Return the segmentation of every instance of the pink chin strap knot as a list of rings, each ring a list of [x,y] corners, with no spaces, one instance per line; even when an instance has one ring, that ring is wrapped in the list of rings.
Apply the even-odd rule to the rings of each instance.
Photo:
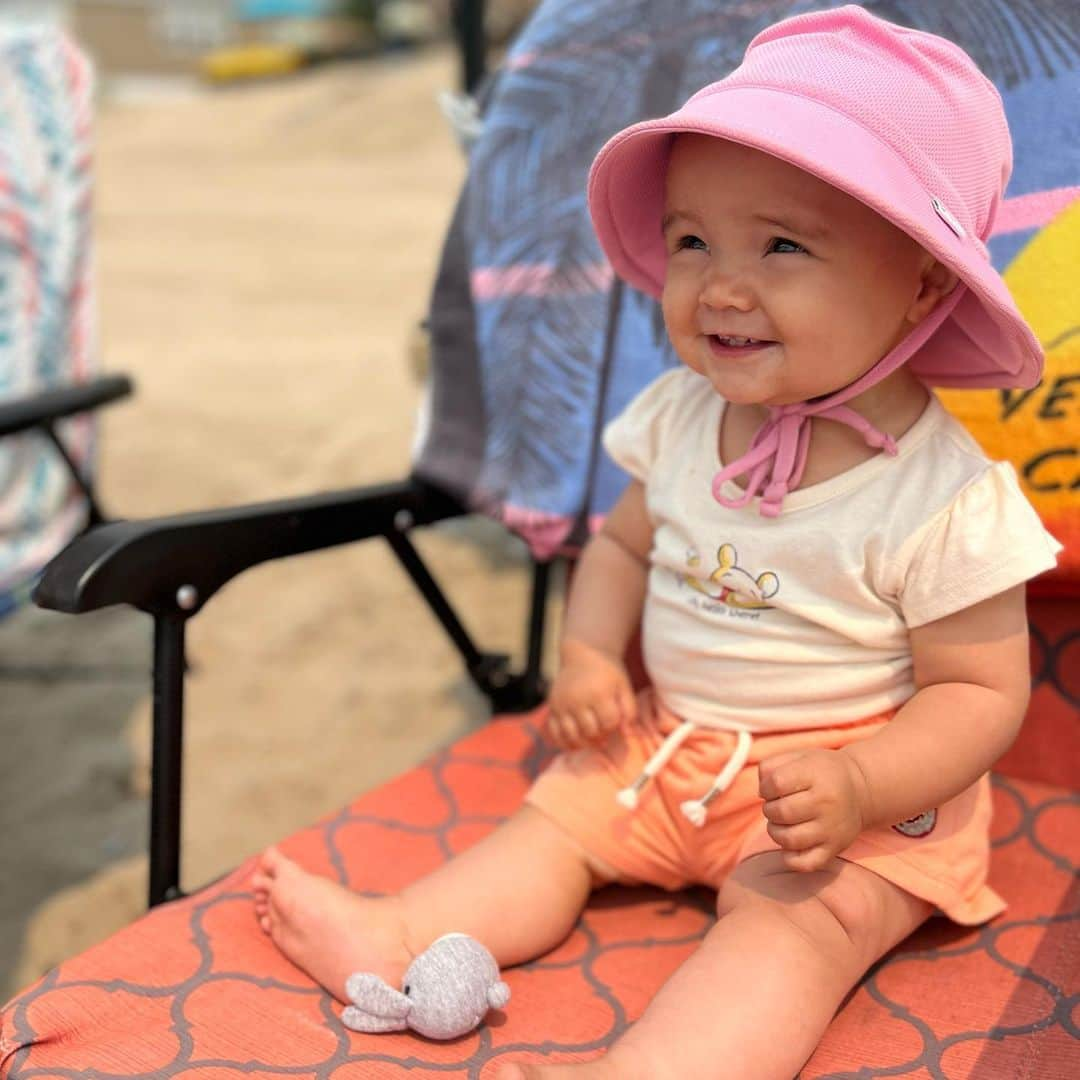
[[[755,434],[746,453],[717,472],[712,479],[712,493],[717,502],[730,509],[742,509],[755,498],[760,498],[758,510],[762,517],[776,517],[781,513],[784,497],[800,483],[806,465],[812,416],[845,424],[859,432],[869,446],[896,457],[898,451],[896,441],[888,434],[879,430],[858,412],[842,403],[868,389],[895,371],[917,351],[951,314],[966,288],[959,283],[937,308],[884,357],[856,381],[824,399],[769,407],[769,417]],[[749,477],[742,494],[730,498],[722,491],[724,484],[745,473]]]
[[[766,518],[780,515],[785,497],[800,481],[806,465],[810,430],[810,417],[816,416],[845,423],[861,433],[868,445],[895,457],[898,452],[897,444],[891,436],[880,431],[854,410],[841,406],[818,410],[809,408],[795,412],[796,406],[770,407],[770,416],[756,434],[747,453],[741,458],[717,472],[712,480],[712,492],[718,502],[729,508],[742,508],[760,494],[759,513]],[[743,494],[736,498],[730,498],[722,492],[723,484],[744,472],[749,472],[749,480]]]

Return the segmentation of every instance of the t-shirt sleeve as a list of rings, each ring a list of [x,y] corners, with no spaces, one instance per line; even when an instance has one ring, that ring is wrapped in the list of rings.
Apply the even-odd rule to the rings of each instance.
[[[677,368],[663,374],[643,389],[618,416],[605,426],[602,438],[604,448],[615,462],[637,480],[645,483],[659,450],[666,419],[675,407],[675,399],[680,396],[681,386],[686,374],[684,369]]]
[[[1006,462],[997,462],[964,487],[947,507],[936,514],[912,539],[899,600],[905,623],[913,628],[957,612],[1022,583],[1053,567],[1062,546],[1045,528],[1020,488],[1013,466]]]

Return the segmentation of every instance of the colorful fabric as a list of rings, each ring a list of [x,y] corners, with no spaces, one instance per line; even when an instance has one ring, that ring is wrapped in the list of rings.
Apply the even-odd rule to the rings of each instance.
[[[632,726],[612,734],[604,744],[561,754],[538,779],[525,799],[559,825],[587,852],[619,871],[627,884],[652,884],[673,892],[700,883],[717,890],[743,859],[779,848],[767,833],[758,790],[758,762],[777,754],[812,748],[837,749],[872,735],[888,722],[889,716],[813,731],[770,732],[753,737],[746,761],[720,795],[711,802],[702,825],[691,823],[681,809],[685,802],[699,799],[734,754],[735,735],[700,728],[691,733],[641,792],[636,807],[626,808],[616,797],[641,774],[650,758],[683,722],[646,690],[639,698],[639,717]],[[865,832],[839,857],[867,868],[906,891],[927,900],[960,924],[977,925],[1001,913],[1005,903],[987,884],[991,804],[989,781],[986,777],[959,796],[915,819]]]
[[[55,28],[19,29],[0,27],[0,400],[28,395],[60,383],[84,380],[97,369],[90,261],[91,129],[91,70],[83,54]],[[40,433],[31,432],[0,439],[0,617],[26,599],[40,569],[86,523],[87,505],[53,446]],[[93,468],[94,424],[87,416],[65,422],[59,429],[73,459],[84,469]]]
[[[674,896],[648,887],[597,892],[570,937],[553,952],[504,975],[513,995],[504,1018],[452,1043],[431,1043],[410,1035],[359,1035],[341,1028],[339,1006],[276,951],[252,916],[251,861],[193,897],[163,906],[82,955],[67,961],[0,1010],[0,1078],[7,1080],[79,1076],[165,1080],[290,1077],[295,1080],[376,1080],[435,1077],[488,1080],[503,1060],[568,1061],[595,1058],[639,1016],[662,982],[686,958],[713,923],[714,897],[704,889]],[[1073,758],[1070,788],[1001,774],[994,778],[990,884],[1010,905],[993,923],[973,931],[934,918],[875,967],[845,1004],[801,1076],[802,1080],[946,1077],[961,1080],[1022,1076],[1029,1080],[1064,1080],[1080,1075],[1080,1043],[1070,1011],[1080,969],[1080,795]],[[515,810],[548,758],[535,716],[497,721],[280,845],[307,868],[371,894],[396,890],[479,839]],[[1027,764],[1062,767],[1080,705],[1071,677],[1076,602],[1054,606],[1048,623],[1037,610],[1037,709],[1020,741],[1045,711],[1051,717],[1056,741],[1036,747]]]
[[[991,457],[1012,462],[1021,478],[1024,491],[1052,533],[1065,545],[1057,568],[1040,587],[1047,591],[1080,593],[1080,313],[1077,308],[1080,286],[1077,253],[1080,248],[1080,200],[1065,204],[1053,203],[1045,207],[1046,223],[1009,265],[1004,276],[1019,306],[1044,343],[1046,362],[1042,382],[1029,391],[942,391],[943,403],[964,423]]]
[[[617,284],[592,232],[585,204],[586,176],[593,157],[610,135],[644,118],[668,114],[693,92],[732,71],[755,33],[789,15],[835,5],[817,0],[755,0],[727,5],[708,0],[543,0],[511,51],[484,104],[484,131],[471,152],[470,171],[443,256],[430,315],[434,346],[431,418],[417,456],[416,469],[519,529],[540,556],[580,544],[625,486],[625,474],[600,450],[597,433],[641,388],[676,361],[666,341],[657,305],[642,293]],[[1080,97],[1079,14],[1071,0],[988,0],[949,6],[933,0],[874,0],[862,6],[886,19],[946,36],[966,50],[1001,92],[1014,143],[1014,171],[988,245],[994,266],[1005,274],[1017,256],[1080,197],[1080,152],[1074,103]],[[1070,263],[1054,289],[1064,315],[1051,321],[1020,304],[1049,357],[1076,328],[1075,263]],[[1049,434],[1064,453],[1033,470],[1037,483],[1067,475],[1077,459],[1063,421]]]

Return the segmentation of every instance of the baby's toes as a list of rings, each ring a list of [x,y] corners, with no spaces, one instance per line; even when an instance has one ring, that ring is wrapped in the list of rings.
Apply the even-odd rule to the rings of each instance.
[[[271,846],[266,849],[258,856],[255,874],[263,876],[272,882],[278,875],[281,870],[290,861],[275,847]]]

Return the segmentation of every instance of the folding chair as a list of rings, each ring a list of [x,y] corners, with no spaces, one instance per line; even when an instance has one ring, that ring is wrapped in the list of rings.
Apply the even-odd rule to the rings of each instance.
[[[484,124],[440,267],[431,315],[435,351],[429,410],[413,475],[399,483],[248,507],[100,527],[76,541],[49,567],[37,595],[43,605],[74,613],[122,602],[152,614],[155,625],[151,912],[105,942],[62,964],[0,1012],[0,1075],[16,1080],[34,1077],[305,1077],[487,1076],[501,1059],[568,1061],[595,1057],[624,1031],[713,922],[711,896],[613,888],[596,893],[571,936],[551,954],[506,973],[514,998],[472,1035],[444,1044],[404,1035],[362,1036],[342,1028],[334,1001],[279,954],[252,918],[248,863],[187,898],[178,891],[184,624],[233,576],[263,561],[380,535],[388,542],[460,649],[471,677],[506,715],[280,845],[305,866],[370,894],[392,891],[474,842],[512,812],[549,755],[539,735],[543,686],[538,646],[548,562],[579,543],[616,497],[622,479],[598,449],[597,427],[669,362],[653,304],[613,283],[584,220],[584,176],[604,135],[643,115],[665,112],[691,89],[733,67],[753,33],[793,9],[777,0],[722,4],[703,0],[546,0],[525,29],[485,97]],[[1078,703],[1080,659],[1077,518],[1058,470],[1069,457],[1045,459],[1077,365],[1075,266],[1069,264],[1072,285],[1037,328],[1049,352],[1048,379],[1063,379],[1052,407],[1028,399],[1036,448],[1018,444],[1020,470],[1070,548],[1062,570],[1032,592],[1034,696],[1024,733],[996,771],[992,885],[1009,901],[1008,911],[987,926],[968,930],[934,919],[877,964],[847,1000],[801,1076],[1060,1080],[1080,1074],[1076,978],[1080,948]],[[954,36],[996,77],[1020,134],[1016,196],[1001,210],[1005,229],[991,246],[999,267],[1060,250],[1076,229],[1077,161],[1067,134],[1078,82],[1076,39],[1066,12],[999,0],[956,8],[899,1],[866,5],[887,16]],[[521,673],[473,644],[409,541],[411,530],[478,508],[495,514],[525,534],[537,554],[529,661]],[[1025,403],[989,395],[975,424],[986,439],[1002,429],[1002,404],[1018,417]]]

